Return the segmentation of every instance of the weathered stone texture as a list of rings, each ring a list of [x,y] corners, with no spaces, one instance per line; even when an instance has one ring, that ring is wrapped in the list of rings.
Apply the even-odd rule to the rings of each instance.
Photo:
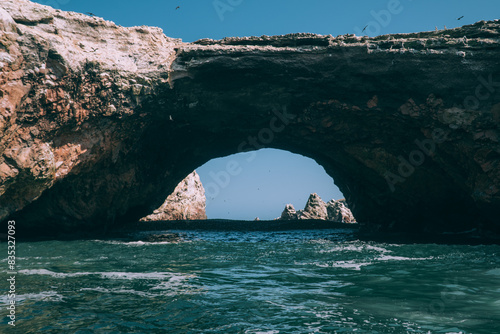
[[[317,193],[312,193],[309,197],[307,202],[303,210],[296,211],[292,204],[287,204],[279,219],[282,220],[326,220],[341,223],[357,223],[352,213],[346,205],[344,199],[336,201],[332,199],[326,204]]]
[[[152,221],[175,220],[202,220],[207,219],[206,212],[206,199],[204,189],[198,174],[194,171],[178,184],[173,193],[169,195],[163,204],[151,214],[141,219],[141,221]]]

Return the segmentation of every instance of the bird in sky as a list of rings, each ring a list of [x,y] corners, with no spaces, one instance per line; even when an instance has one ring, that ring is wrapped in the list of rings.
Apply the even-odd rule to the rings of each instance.
[[[457,20],[461,20],[464,16],[460,16],[462,17],[457,18]]]
[[[179,6],[177,6],[176,9],[177,10],[181,7]]]
[[[91,12],[87,12],[86,14],[93,17],[96,16],[95,14]]]
[[[362,32],[364,32],[368,26],[367,24],[363,29]]]

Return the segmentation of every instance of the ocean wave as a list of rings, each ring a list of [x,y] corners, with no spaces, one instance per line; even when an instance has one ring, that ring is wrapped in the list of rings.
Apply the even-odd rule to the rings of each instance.
[[[316,264],[317,266],[322,267],[327,267],[340,268],[356,270],[361,270],[361,267],[373,264],[373,262],[360,262],[358,263],[353,260],[348,260],[346,261],[337,261],[332,263],[320,264]]]
[[[26,300],[41,301],[63,301],[63,296],[59,294],[54,291],[41,291],[43,292],[34,293],[22,294],[16,295],[15,300],[16,298],[16,303],[21,303]],[[7,295],[0,295],[0,304],[8,305],[11,302]]]
[[[130,241],[110,240],[92,240],[95,242],[103,243],[113,245],[122,245],[136,247],[140,246],[155,245],[163,245],[161,244],[167,245],[165,244],[179,243],[179,241],[164,241],[156,242],[134,241]],[[182,242],[188,242],[186,241],[182,240],[184,241]]]
[[[159,296],[157,295],[159,294],[150,293],[142,291],[138,291],[133,289],[122,289],[124,288],[116,289],[109,289],[101,287],[96,287],[98,288],[82,288],[78,290],[81,292],[87,292],[87,291],[103,293],[110,294],[128,294],[137,295],[141,297],[146,297],[151,298]]]
[[[358,262],[355,260],[347,260],[339,261],[324,263],[314,263],[316,266],[323,267],[340,268],[356,270],[360,270],[364,266],[371,265],[375,264],[380,261],[412,261],[429,260],[435,257],[419,258],[410,258],[406,257],[385,255],[378,256],[380,257],[375,257],[372,261],[368,262],[364,261],[365,262]]]
[[[22,274],[29,275],[47,275],[58,278],[73,277],[90,275],[97,274],[97,273],[88,272],[66,273],[59,273],[44,269],[25,269],[23,270],[19,270],[18,272]]]
[[[148,289],[148,291],[140,291],[133,289],[127,289],[123,287],[117,288],[106,288],[102,287],[86,288],[80,288],[79,291],[82,292],[95,292],[107,294],[130,294],[139,296],[144,297],[152,298],[160,296],[177,295],[179,292],[179,288],[180,286],[183,294],[190,293],[194,293],[197,291],[192,288],[191,290],[189,286],[185,286],[185,280],[189,277],[185,277],[185,279],[181,279],[182,278],[176,276],[177,280],[172,280],[168,282],[163,282],[155,286]]]
[[[322,253],[343,252],[349,251],[354,252],[362,252],[373,251],[383,253],[389,253],[393,251],[382,247],[381,247],[369,245],[360,245],[356,243],[357,244],[350,244],[346,243],[348,244],[337,245],[328,249],[325,249],[318,252]]]
[[[118,279],[131,280],[138,279],[161,280],[181,280],[189,278],[195,275],[185,275],[177,273],[165,272],[152,272],[148,273],[128,272],[87,272],[65,273],[59,273],[44,269],[31,269],[29,270],[21,270],[18,272],[27,275],[47,275],[58,278],[74,277],[83,276],[98,275],[103,278],[110,279]]]
[[[383,256],[376,258],[376,260],[383,261],[410,261],[427,260],[434,259],[434,257],[418,258],[412,258],[397,256],[383,255],[385,256]]]
[[[63,256],[47,257],[35,256],[37,257],[16,257],[16,260],[34,260],[32,259],[38,260],[42,260],[40,259],[47,260],[59,259],[63,258]],[[7,262],[8,260],[7,256],[6,258],[0,260],[0,263]]]
[[[123,272],[101,272],[97,274],[100,274],[103,278],[114,279],[126,279],[124,280],[141,279],[164,280],[166,279],[171,280],[175,280],[179,278],[185,279],[189,276],[184,275],[166,272],[157,272],[145,273]]]

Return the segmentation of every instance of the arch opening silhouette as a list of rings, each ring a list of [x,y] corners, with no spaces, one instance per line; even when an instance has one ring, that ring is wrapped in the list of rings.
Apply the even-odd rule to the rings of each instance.
[[[214,159],[195,169],[199,174],[205,190],[207,209],[207,219],[218,219],[253,220],[257,217],[261,220],[271,220],[279,217],[287,204],[291,204],[298,210],[304,208],[310,194],[316,193],[326,202],[332,199],[338,200],[345,197],[334,183],[333,179],[327,175],[323,168],[313,160],[287,151],[272,149],[262,149],[257,151],[236,154],[221,158]]]

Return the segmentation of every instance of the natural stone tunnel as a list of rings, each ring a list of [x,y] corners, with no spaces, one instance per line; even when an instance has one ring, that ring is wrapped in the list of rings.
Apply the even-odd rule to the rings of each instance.
[[[78,228],[100,229],[138,219],[158,207],[179,182],[194,169],[212,158],[265,147],[283,149],[315,159],[337,183],[358,221],[371,230],[441,233],[447,231],[457,232],[475,228],[486,233],[500,233],[500,147],[499,143],[500,103],[499,22],[479,22],[470,26],[436,32],[380,36],[371,38],[349,35],[336,37],[307,34],[252,38],[233,38],[185,43],[164,36],[160,29],[147,27],[123,28],[103,19],[59,11],[24,0],[7,0],[0,5],[0,92],[0,220],[16,218],[20,229],[47,233]]]

